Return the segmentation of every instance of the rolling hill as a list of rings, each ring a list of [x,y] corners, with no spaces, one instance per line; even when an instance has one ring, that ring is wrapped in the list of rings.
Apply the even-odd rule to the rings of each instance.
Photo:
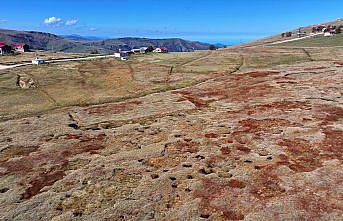
[[[291,32],[293,33],[292,37],[284,38],[282,38],[281,33],[277,34],[250,42],[239,45],[237,46],[244,47],[249,47],[269,44],[285,40],[295,39],[297,38],[297,34],[300,28],[301,32],[307,34],[307,35],[311,33],[312,31],[312,27],[318,26],[321,25],[326,26],[330,25],[335,26],[339,26],[343,25],[343,20],[335,20],[337,21],[326,22],[324,23],[311,25],[303,27],[299,27],[295,29],[284,32]],[[343,46],[343,40],[342,36],[343,34],[339,34],[331,39],[325,38],[322,36],[318,36],[311,38],[299,40],[287,43],[282,44],[282,46],[300,46],[304,47],[319,46]]]
[[[196,50],[204,50],[209,48],[209,44],[198,42],[189,41],[177,38],[165,39],[132,38],[123,38],[103,40],[97,40],[93,41],[84,39],[72,39],[48,33],[28,31],[20,31],[0,29],[0,41],[4,41],[8,44],[19,43],[25,43],[29,45],[31,49],[38,50],[51,50],[64,52],[85,53],[96,51],[100,53],[112,53],[116,51],[120,48],[128,49],[138,47],[148,46],[151,45],[157,47],[167,47],[172,52],[184,52]]]

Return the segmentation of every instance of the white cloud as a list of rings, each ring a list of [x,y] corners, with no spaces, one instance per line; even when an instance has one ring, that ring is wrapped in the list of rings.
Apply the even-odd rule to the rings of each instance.
[[[94,28],[89,28],[89,31],[96,31],[98,29]]]
[[[72,26],[78,23],[78,20],[77,19],[73,19],[71,20],[67,20],[65,23],[66,26]]]
[[[5,19],[0,19],[0,23],[5,23],[9,21]]]
[[[53,17],[55,16],[48,18],[44,19],[44,24],[49,25],[54,25],[52,26],[56,25],[59,25],[62,21],[62,19],[57,17]]]

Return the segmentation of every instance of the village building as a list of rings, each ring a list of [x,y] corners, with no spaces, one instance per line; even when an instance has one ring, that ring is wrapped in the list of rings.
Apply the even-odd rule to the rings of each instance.
[[[324,36],[327,37],[331,37],[335,35],[336,34],[335,30],[332,30],[324,32]]]
[[[136,48],[135,48],[130,51],[133,53],[140,53],[142,51],[140,49]]]
[[[168,51],[168,49],[164,47],[159,47],[153,50],[155,51],[152,52],[159,53],[167,53]]]
[[[29,46],[27,44],[21,43],[15,43],[14,46],[15,51],[20,52],[28,52],[29,50]]]
[[[307,34],[303,32],[298,32],[297,34],[298,38],[304,37],[308,35]]]
[[[37,58],[33,60],[32,59],[32,64],[38,65],[43,64],[46,62],[44,61],[46,60]]]
[[[0,42],[0,55],[4,55],[9,54],[12,52],[12,47],[8,45],[7,46],[4,42]]]
[[[148,47],[141,47],[140,50],[141,55],[142,54],[146,53],[146,49],[147,51]]]
[[[129,55],[127,54],[129,53],[125,52],[121,51],[123,52],[118,52],[114,53],[114,56],[117,58],[125,58]]]
[[[148,47],[141,47],[140,50],[141,55],[142,54],[146,53],[146,49],[147,51]]]

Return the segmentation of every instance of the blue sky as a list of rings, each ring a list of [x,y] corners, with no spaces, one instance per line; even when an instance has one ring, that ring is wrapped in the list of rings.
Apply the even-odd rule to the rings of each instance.
[[[163,38],[170,37],[177,37],[214,43],[219,42],[227,44],[233,42],[252,40],[298,27],[333,20],[343,16],[343,0],[242,0],[238,1],[226,0],[174,0],[170,1],[158,0],[95,0],[47,0],[43,1],[31,0],[4,0],[1,8],[10,10],[2,10],[0,17],[0,28],[41,31],[59,34],[77,34],[90,36],[113,37],[122,37],[126,36]]]

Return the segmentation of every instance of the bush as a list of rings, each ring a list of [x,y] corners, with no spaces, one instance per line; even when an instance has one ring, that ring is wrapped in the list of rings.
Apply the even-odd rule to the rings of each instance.
[[[146,50],[146,52],[153,52],[154,48],[153,46],[148,46]]]
[[[338,34],[342,33],[342,29],[341,31],[342,27],[340,26],[338,27],[337,27],[335,31],[336,31],[336,34]]]
[[[209,48],[209,50],[216,50],[218,48],[214,45],[210,45]]]
[[[99,51],[95,49],[96,50],[93,50],[89,53],[92,54],[99,54]]]

